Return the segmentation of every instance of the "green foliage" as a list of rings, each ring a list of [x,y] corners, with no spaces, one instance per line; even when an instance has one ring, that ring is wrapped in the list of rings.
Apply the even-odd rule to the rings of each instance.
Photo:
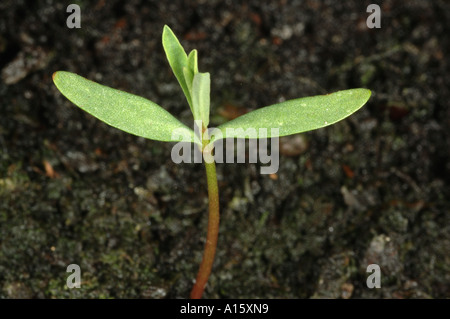
[[[118,90],[107,87],[86,79],[73,73],[62,71],[58,71],[53,76],[53,81],[62,94],[79,107],[104,122],[112,126],[129,133],[150,139],[164,141],[180,141],[184,138],[188,138],[194,142],[194,134],[193,130],[187,127],[165,110],[153,102],[141,97]],[[174,130],[178,130],[179,134],[172,138],[172,134]]]
[[[259,129],[266,129],[267,135],[260,137],[273,137],[290,135],[320,128],[333,124],[345,118],[353,113],[363,106],[367,101],[371,94],[370,90],[364,89],[349,89],[330,94],[296,99],[290,100],[280,103],[255,110],[223,124],[218,127],[223,135],[223,139],[227,137],[227,129],[230,128],[236,129],[241,128],[244,130],[251,128],[255,129],[257,134],[259,134]],[[279,128],[278,135],[271,135],[271,128]]]
[[[192,87],[192,82],[194,75],[198,71],[197,54],[196,50],[192,51],[189,56],[189,60],[185,51],[171,29],[166,25],[163,30],[162,41],[166,56],[171,67],[186,97],[192,112],[193,112],[192,100],[189,87]]]
[[[209,123],[210,97],[210,73],[197,73],[194,77],[192,87],[192,91],[193,93],[192,98],[194,114],[194,120],[201,120],[204,127],[206,128]]]
[[[192,50],[188,57],[188,63],[187,67],[183,67],[183,72],[184,78],[187,84],[189,92],[189,95],[192,96],[192,88],[194,76],[198,73],[198,69],[197,52],[196,50]]]
[[[68,99],[81,108],[109,125],[138,136],[161,141],[190,141],[202,145],[201,141],[195,135],[193,130],[187,127],[158,105],[146,99],[101,85],[69,72],[60,71],[55,73],[53,79],[57,87]],[[347,117],[362,107],[368,100],[371,94],[370,90],[360,88],[340,91],[331,94],[294,99],[255,110],[219,126],[222,136],[213,136],[212,141],[227,137],[227,129],[239,129],[243,132],[248,129],[255,129],[258,135],[260,129],[267,129],[267,134],[255,138],[284,136],[321,128],[335,123]],[[204,129],[208,127],[210,108],[210,74],[198,72],[198,55],[196,50],[191,51],[188,56],[169,26],[165,26],[163,31],[162,42],[169,63],[185,95],[195,120],[201,120]],[[271,134],[271,128],[278,128],[278,134]],[[235,131],[233,137],[246,137],[245,135],[237,136]],[[172,135],[176,129],[178,134]]]

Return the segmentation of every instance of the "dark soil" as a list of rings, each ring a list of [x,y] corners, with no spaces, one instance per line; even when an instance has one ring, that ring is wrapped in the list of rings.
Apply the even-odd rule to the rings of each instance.
[[[192,127],[191,113],[166,60],[160,39],[164,24],[171,26],[187,50],[198,48],[200,70],[212,73],[212,127],[240,113],[283,100],[357,87],[367,87],[374,92],[367,105],[347,119],[327,128],[282,139],[283,150],[277,175],[259,175],[259,164],[218,164],[221,210],[221,222],[218,249],[213,271],[204,296],[218,298],[450,298],[450,196],[449,179],[450,119],[449,60],[450,4],[445,1],[382,1],[381,29],[367,29],[367,7],[372,1],[248,1],[244,3],[227,1],[75,1],[81,6],[81,29],[66,28],[68,1],[14,1],[0,1],[0,290],[1,298],[188,298],[203,252],[207,220],[207,194],[204,167],[200,164],[174,164],[170,159],[171,144],[137,138],[106,125],[76,107],[60,94],[52,82],[53,71],[69,70],[97,82],[151,99]],[[68,264],[81,266],[81,289],[69,289],[66,284]],[[381,266],[381,289],[369,289],[366,284],[368,264]]]

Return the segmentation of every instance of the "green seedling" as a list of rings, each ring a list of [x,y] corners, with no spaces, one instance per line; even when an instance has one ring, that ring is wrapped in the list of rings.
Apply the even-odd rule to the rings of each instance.
[[[60,92],[76,105],[100,120],[116,128],[132,134],[154,140],[173,142],[188,141],[197,145],[203,156],[205,163],[209,202],[209,213],[207,237],[203,256],[195,283],[190,294],[191,298],[201,298],[212,269],[217,243],[219,227],[219,197],[215,162],[213,156],[213,142],[229,137],[229,129],[239,129],[243,132],[250,128],[258,132],[262,129],[267,129],[267,134],[254,136],[254,138],[274,138],[308,131],[331,125],[347,117],[362,107],[368,100],[371,94],[370,90],[361,88],[339,91],[331,94],[295,99],[257,109],[217,127],[214,135],[208,133],[210,106],[210,74],[199,72],[197,51],[193,49],[188,56],[169,26],[164,26],[162,42],[169,63],[180,85],[190,107],[195,121],[194,130],[185,125],[157,104],[144,98],[98,84],[73,73],[60,71],[53,74],[53,81]],[[230,137],[244,138],[249,136],[234,136]],[[277,128],[274,134],[271,128]]]

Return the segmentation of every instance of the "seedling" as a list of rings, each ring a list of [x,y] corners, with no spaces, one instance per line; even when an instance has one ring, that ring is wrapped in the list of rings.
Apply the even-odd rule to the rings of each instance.
[[[132,134],[154,140],[174,142],[187,141],[197,145],[203,156],[205,163],[209,202],[209,214],[207,236],[203,257],[195,283],[190,294],[191,298],[201,298],[212,269],[217,243],[219,227],[219,201],[216,169],[213,152],[214,142],[229,137],[229,129],[241,129],[242,136],[231,136],[245,139],[244,131],[252,128],[257,134],[254,138],[274,138],[308,131],[331,125],[345,118],[360,109],[368,100],[371,94],[370,90],[361,88],[339,91],[331,94],[294,99],[255,110],[216,127],[214,135],[208,131],[210,107],[210,74],[198,72],[197,51],[193,49],[188,56],[169,26],[164,26],[162,42],[169,63],[180,85],[192,112],[195,123],[194,130],[186,126],[157,104],[144,98],[98,84],[73,73],[60,71],[53,74],[53,81],[60,92],[76,105],[100,120],[116,128]],[[258,134],[263,128],[267,134]]]

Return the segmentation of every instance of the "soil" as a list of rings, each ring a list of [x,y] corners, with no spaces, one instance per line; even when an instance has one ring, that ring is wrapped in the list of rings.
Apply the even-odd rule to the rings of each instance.
[[[63,70],[74,72],[97,82],[153,100],[192,128],[191,113],[163,53],[161,35],[164,24],[170,25],[187,50],[198,49],[200,70],[212,73],[211,127],[242,113],[284,100],[363,86],[374,92],[367,105],[349,118],[330,127],[281,139],[283,145],[278,173],[261,176],[258,164],[218,164],[221,212],[221,222],[217,256],[204,298],[449,298],[450,268],[450,160],[449,60],[445,56],[449,47],[450,5],[447,1],[382,1],[380,29],[366,26],[368,1],[247,1],[243,3],[227,1],[75,1],[81,7],[81,29],[66,27],[68,3],[57,1],[13,1],[0,2],[0,298],[187,298],[201,260],[207,224],[207,192],[203,164],[174,164],[170,159],[171,144],[135,137],[106,125],[71,104],[52,84],[52,72]],[[69,264],[79,264],[81,271],[81,289],[69,289],[66,284]],[[371,263],[381,266],[381,288],[369,288],[366,283]]]

